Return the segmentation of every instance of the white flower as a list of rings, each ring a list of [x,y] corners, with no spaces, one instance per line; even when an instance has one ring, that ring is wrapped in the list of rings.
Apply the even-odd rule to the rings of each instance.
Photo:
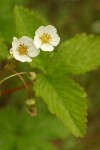
[[[26,36],[24,36],[22,37],[19,39],[18,40],[15,36],[13,39],[12,44],[12,49],[11,47],[10,52],[16,60],[18,60],[22,62],[30,62],[33,60],[29,57],[36,57],[40,52],[41,51],[36,48],[32,39]]]
[[[46,51],[53,51],[54,50],[54,46],[57,46],[58,45],[60,41],[60,37],[58,36],[57,31],[55,27],[51,25],[47,25],[49,26],[41,26],[36,30],[34,39],[34,43],[35,45],[38,49],[41,48],[41,50]]]

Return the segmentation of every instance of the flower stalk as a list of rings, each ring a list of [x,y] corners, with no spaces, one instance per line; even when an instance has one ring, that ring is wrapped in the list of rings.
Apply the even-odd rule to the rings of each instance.
[[[26,72],[19,72],[21,73],[16,73],[5,78],[1,80],[0,81],[0,85],[6,81],[7,80],[13,77],[24,74],[29,74]]]

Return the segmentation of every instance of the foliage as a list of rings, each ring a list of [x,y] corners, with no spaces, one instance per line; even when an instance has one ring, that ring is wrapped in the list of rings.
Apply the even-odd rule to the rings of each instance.
[[[0,35],[2,35],[4,39],[5,37],[7,42],[7,43],[11,43],[12,38],[15,34],[16,36],[16,31],[14,26],[15,26],[14,16],[13,13],[13,9],[16,4],[20,4],[18,5],[22,4],[24,5],[28,3],[30,0],[15,0],[17,1],[9,0],[1,0],[0,5]]]
[[[81,89],[81,88],[76,85],[75,84],[74,82],[66,78],[67,79],[59,78],[59,75],[57,80],[55,77],[54,79],[49,79],[49,77],[41,75],[39,76],[37,76],[36,88],[35,89],[37,94],[43,98],[44,100],[48,105],[51,112],[56,114],[64,123],[74,135],[79,136],[83,136],[85,131],[85,123],[84,125],[86,118],[86,105],[84,93]],[[28,9],[25,14],[25,11],[25,10],[21,8],[16,8],[18,9],[15,9],[16,20],[17,26],[18,32],[20,36],[23,34],[23,30],[21,29],[25,29],[25,34],[30,29],[33,22],[37,23],[37,20],[35,20],[34,16],[30,15],[32,14],[28,12]],[[20,24],[21,20],[26,20],[27,14],[31,14],[27,17],[31,20],[30,21],[26,21],[26,24],[21,24],[23,26],[20,26]],[[42,62],[44,58],[42,56],[41,58]],[[53,78],[54,75],[49,76]],[[80,107],[80,110],[76,108]],[[20,13],[16,13],[16,11],[18,12]],[[17,17],[20,16],[20,18]],[[31,32],[30,32],[31,34],[33,33]],[[57,83],[58,87],[56,85]],[[24,13],[21,12],[23,12],[24,10]],[[41,25],[43,24],[42,22]],[[33,62],[34,64],[34,59]],[[37,68],[39,67],[38,65]],[[72,96],[73,93],[73,98]],[[45,59],[47,59],[46,57]],[[66,84],[67,82],[67,86]],[[48,92],[49,90],[49,94]],[[61,94],[60,92],[61,90]],[[79,102],[80,100],[80,104]],[[73,89],[75,90],[72,90]]]
[[[60,135],[63,139],[65,136],[65,130],[62,124],[60,124],[59,120],[58,120],[49,114],[44,104],[40,101],[37,103],[38,113],[38,117],[34,118],[34,119],[28,116],[28,115],[25,108],[19,111],[17,110],[19,109],[9,107],[1,110],[0,115],[0,149],[6,150],[10,149],[25,150],[30,149],[28,150],[34,149],[39,150],[41,149],[46,150],[47,148],[51,150],[56,150],[56,146],[55,148],[52,144],[52,140],[59,136]],[[57,124],[58,126],[55,125]],[[42,116],[41,114],[42,112]],[[49,131],[48,129],[49,127]]]
[[[31,118],[26,114],[26,110],[22,107],[24,100],[28,100],[24,90],[12,94],[5,97],[2,94],[5,87],[12,87],[21,85],[17,78],[11,80],[6,83],[2,86],[0,90],[1,94],[0,101],[1,99],[1,105],[7,105],[6,102],[10,103],[10,107],[1,109],[0,114],[0,148],[3,150],[13,149],[20,150],[27,150],[25,149],[33,150],[46,149],[55,150],[56,148],[55,144],[51,144],[58,138],[63,141],[67,138],[74,143],[75,140],[71,138],[67,132],[67,128],[70,133],[71,133],[76,137],[82,137],[86,134],[87,109],[87,105],[86,94],[84,88],[80,86],[78,82],[76,82],[80,74],[83,74],[84,78],[86,78],[84,74],[97,68],[100,64],[99,52],[100,48],[100,37],[98,36],[83,34],[79,34],[68,40],[67,38],[63,43],[61,39],[61,45],[51,53],[47,52],[41,52],[39,56],[35,58],[33,58],[33,62],[28,64],[19,64],[16,70],[21,71],[35,71],[37,75],[35,83],[32,86],[33,96],[36,100],[38,114],[36,118]],[[23,7],[15,6],[14,13],[14,17],[11,13],[7,15],[10,17],[9,21],[5,19],[11,26],[12,31],[8,35],[8,28],[7,31],[2,31],[2,35],[6,38],[5,41],[9,42],[12,36],[18,35],[20,37],[24,35],[34,38],[35,30],[40,26],[48,24],[43,17],[34,12],[30,11]],[[7,53],[7,49],[8,45],[5,44],[3,39],[1,35],[0,40],[0,61],[6,59]],[[50,114],[47,109],[46,106],[48,107],[49,111],[57,116],[64,123],[65,128],[55,116]],[[61,146],[61,149],[64,150],[71,147],[65,144],[65,147]],[[16,105],[18,105],[17,108],[12,104],[13,99]],[[81,80],[81,84],[85,85],[84,81]],[[7,97],[7,101],[3,102],[3,98],[5,100]],[[81,146],[76,147],[81,150]],[[5,26],[1,25],[4,30]],[[14,5],[11,1],[8,2]],[[16,25],[16,32],[15,29],[15,23]],[[19,3],[23,3],[23,0]],[[28,81],[27,77],[25,81]],[[38,97],[41,98],[38,101]],[[25,1],[27,4],[28,0]],[[9,93],[9,88],[7,92]],[[75,145],[71,148],[73,149]],[[22,98],[22,101],[19,100]],[[7,9],[7,11],[11,8]],[[11,5],[8,6],[11,7]]]
[[[54,71],[54,70],[58,70],[58,72],[69,72],[75,74],[82,74],[92,70],[98,67],[100,63],[99,48],[100,50],[100,37],[94,37],[93,35],[89,35],[81,34],[83,35],[78,35],[73,38],[70,40],[66,41],[63,43],[61,45],[58,50],[58,51],[55,55],[55,57],[51,64],[52,67],[52,65],[55,66],[51,69]],[[56,63],[57,62],[59,63]]]
[[[27,36],[32,37],[36,34],[35,33],[36,30],[39,26],[44,25],[44,24],[42,20],[43,19],[40,19],[37,15],[32,12],[30,12],[26,9],[24,9],[20,7],[20,8],[16,6],[15,9],[15,17],[16,21],[17,29],[19,35],[22,36],[26,35]]]
[[[3,38],[0,37],[0,58],[1,60],[6,58],[7,57],[7,53],[8,53],[6,44],[4,42]]]

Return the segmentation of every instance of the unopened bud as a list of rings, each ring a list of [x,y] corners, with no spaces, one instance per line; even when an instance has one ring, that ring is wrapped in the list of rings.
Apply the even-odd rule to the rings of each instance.
[[[32,117],[37,115],[36,105],[35,104],[35,100],[33,99],[28,99],[26,102],[27,110],[28,114]]]
[[[29,75],[29,79],[33,81],[34,80],[36,79],[36,73],[34,72],[30,72]]]

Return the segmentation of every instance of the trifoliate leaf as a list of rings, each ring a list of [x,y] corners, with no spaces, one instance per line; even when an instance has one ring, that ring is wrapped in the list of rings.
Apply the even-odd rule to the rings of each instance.
[[[57,76],[55,77],[44,76],[40,74],[41,75],[37,75],[37,79],[35,85],[35,89],[37,96],[41,96],[46,104],[47,104],[50,111],[58,116],[64,123],[70,131],[73,134],[78,137],[79,136],[83,136],[85,132],[86,126],[85,121],[86,123],[86,102],[85,97],[86,95],[81,87],[73,81],[67,78],[57,78]]]
[[[57,53],[55,55],[54,59],[51,63],[51,68],[48,69],[51,70],[54,72],[58,72],[64,74],[69,72],[70,73],[79,74],[87,72],[97,68],[100,64],[100,37],[94,37],[96,36],[81,34],[83,35],[78,35],[71,39],[61,44],[61,45],[58,49]]]

